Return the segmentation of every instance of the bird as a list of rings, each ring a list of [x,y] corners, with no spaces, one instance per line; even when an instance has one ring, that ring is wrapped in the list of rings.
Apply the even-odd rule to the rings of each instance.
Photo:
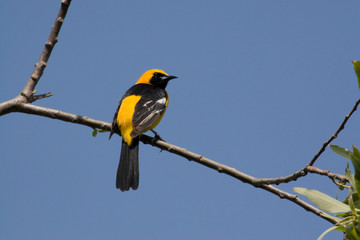
[[[116,182],[116,188],[122,191],[127,191],[131,188],[135,191],[139,185],[139,139],[141,134],[149,130],[153,131],[155,135],[155,140],[161,137],[152,129],[156,127],[162,118],[168,106],[168,94],[165,89],[169,81],[178,77],[166,74],[163,70],[157,69],[153,69],[145,72],[132,87],[127,90],[121,99],[114,115],[109,140],[114,133],[122,135],[122,143],[120,156],[120,160],[117,171]]]

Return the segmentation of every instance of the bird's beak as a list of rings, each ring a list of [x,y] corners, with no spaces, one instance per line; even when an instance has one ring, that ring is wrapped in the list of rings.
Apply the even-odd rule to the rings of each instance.
[[[168,76],[164,76],[162,79],[166,81],[169,81],[178,77],[170,75],[169,75]]]

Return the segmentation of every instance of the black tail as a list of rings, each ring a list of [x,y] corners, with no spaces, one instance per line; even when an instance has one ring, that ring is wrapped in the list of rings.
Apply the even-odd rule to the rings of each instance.
[[[117,172],[116,187],[122,191],[129,191],[130,187],[134,190],[138,189],[139,181],[139,163],[138,159],[139,141],[139,137],[133,139],[133,142],[131,146],[127,146],[129,145],[122,140],[122,146],[121,151],[120,160]]]

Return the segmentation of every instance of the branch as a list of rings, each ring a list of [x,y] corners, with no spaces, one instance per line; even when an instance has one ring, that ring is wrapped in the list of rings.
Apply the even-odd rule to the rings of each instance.
[[[58,35],[69,7],[71,0],[62,0],[60,9],[54,24],[52,27],[49,37],[45,44],[44,48],[37,63],[35,65],[33,72],[27,82],[24,88],[21,93],[21,96],[23,96],[22,102],[28,102],[32,95],[35,87],[42,75],[46,66],[52,51],[54,47],[58,40]]]
[[[22,103],[30,103],[42,98],[51,96],[51,93],[34,96],[33,97],[34,89],[42,75],[49,59],[52,51],[54,47],[57,42],[59,33],[69,7],[71,0],[61,0],[61,6],[54,24],[52,27],[49,37],[45,44],[44,48],[37,63],[35,65],[33,72],[27,82],[24,88],[20,94],[16,97],[10,100],[0,103],[0,116],[8,113],[13,112],[17,104]]]
[[[44,93],[46,94],[31,95],[28,101],[30,102],[28,103],[31,103],[37,101],[37,100],[52,96],[54,94],[50,93]]]
[[[192,152],[161,140],[155,141],[156,139],[146,135],[141,135],[140,140],[145,144],[149,144],[185,158],[198,163],[235,178],[243,182],[258,188],[261,188],[278,196],[283,199],[286,199],[293,202],[306,210],[311,212],[332,223],[335,225],[336,221],[328,217],[319,209],[305,202],[295,195],[289,193],[267,184],[262,183],[263,179],[253,177],[228,166],[221,164],[203,156]],[[95,120],[85,116],[81,116],[74,114],[63,112],[59,110],[51,109],[37,106],[30,104],[18,103],[14,108],[15,112],[20,112],[42,116],[82,125],[88,126],[94,129],[100,129],[110,131],[111,129],[111,124],[106,122]]]
[[[347,122],[351,116],[357,109],[357,108],[360,103],[360,99],[358,99],[350,112],[346,115],[344,120],[343,121],[340,126],[330,138],[324,143],[322,147],[318,152],[313,158],[308,165],[311,166],[312,166],[319,157],[325,150],[328,145],[333,141],[344,128]]]
[[[278,196],[283,199],[286,199],[293,202],[306,210],[311,212],[335,225],[336,220],[329,218],[319,209],[307,203],[302,200],[297,196],[286,192],[275,187],[271,185],[265,184],[258,184],[262,180],[246,174],[228,166],[221,164],[203,156],[189,151],[183,148],[178,147],[169,143],[159,140],[154,143],[154,138],[150,137],[146,135],[141,135],[140,140],[145,144],[149,144],[151,145],[183,157],[191,161],[193,161],[213,169],[219,172],[233,177],[245,183],[247,183],[255,187],[261,188]]]
[[[320,175],[327,176],[334,181],[336,180],[340,180],[342,182],[349,182],[348,178],[344,175],[340,174],[336,174],[332,173],[331,172],[327,170],[323,170],[312,166],[306,166],[306,170],[311,173],[319,174]]]
[[[287,183],[292,181],[296,181],[298,178],[306,176],[309,173],[319,174],[320,175],[329,177],[331,180],[336,181],[334,180],[339,180],[343,182],[348,182],[348,178],[345,175],[332,173],[328,170],[324,170],[311,166],[308,165],[296,172],[284,177],[272,178],[263,178],[256,180],[255,184],[259,185],[264,184],[274,184],[278,185],[282,183]]]
[[[307,175],[307,173],[314,173],[327,176],[334,181],[336,179],[345,182],[349,182],[346,176],[340,174],[336,174],[312,166],[315,162],[325,150],[328,145],[333,141],[344,128],[347,122],[352,115],[357,109],[357,108],[360,103],[360,99],[358,99],[349,113],[345,115],[345,118],[339,127],[331,137],[323,144],[321,148],[316,154],[307,166],[294,173],[284,177],[272,178],[263,178],[258,180],[257,184],[275,184],[277,185],[281,183],[287,183],[291,181],[295,181],[299,178]]]
[[[38,106],[30,104],[21,103],[17,103],[13,108],[13,112],[20,112],[42,116],[54,119],[56,119],[68,122],[83,125],[90,127],[94,129],[96,128],[108,131],[112,130],[111,129],[111,124],[106,122],[96,120],[89,118],[86,116],[82,116],[74,114],[63,112],[59,110],[52,109]]]
[[[293,202],[303,208],[307,211],[311,212],[320,217],[324,219],[333,224],[336,224],[337,222],[336,220],[328,217],[327,218],[327,214],[324,214],[324,212],[317,208],[309,204],[302,200],[297,196],[292,194],[290,194],[275,187],[271,185],[261,185],[260,188],[264,188],[263,189],[273,193],[273,194],[277,195],[281,198],[283,198]]]

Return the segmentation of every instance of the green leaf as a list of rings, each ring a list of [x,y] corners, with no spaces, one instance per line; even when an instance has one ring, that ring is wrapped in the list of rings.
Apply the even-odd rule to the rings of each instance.
[[[92,136],[95,137],[96,137],[98,132],[97,129],[94,129],[92,133]]]
[[[352,216],[352,213],[350,212],[345,212],[347,213],[342,213],[336,214],[337,217],[341,217],[346,218],[344,217]],[[348,198],[346,198],[346,201],[348,201]]]
[[[349,164],[347,164],[347,166],[345,170],[345,174],[348,179],[351,186],[351,189],[354,193],[356,190],[355,181],[354,176],[349,168]]]
[[[358,194],[356,193],[352,193],[352,197],[355,208],[358,209],[360,209],[360,199]],[[347,204],[349,200],[349,196],[348,196],[344,199],[343,203]],[[343,213],[346,214],[344,215],[337,214],[338,217],[344,217],[346,215],[346,216],[350,215],[346,213],[347,214]],[[358,211],[360,210],[356,210]]]
[[[341,231],[345,232],[345,228],[342,226],[334,226],[330,228],[326,230],[326,231],[321,234],[317,240],[322,240],[324,236],[328,233],[332,231]]]
[[[106,130],[95,128],[92,133],[92,136],[95,137],[96,137],[99,132],[101,133],[108,132],[107,130]]]
[[[359,234],[360,236],[360,217],[359,216],[355,219],[354,224],[355,230],[358,236]]]
[[[337,221],[337,225],[339,225],[346,226],[350,224],[348,223],[352,223],[354,219],[354,216],[350,214],[349,215],[349,216],[345,218],[338,222]]]
[[[353,146],[353,151],[356,158],[359,159],[360,159],[360,153],[358,149],[353,145],[352,148]]]
[[[354,179],[355,177],[355,187],[358,194],[360,197],[360,153],[358,149],[354,146],[353,145],[353,149],[354,153],[352,154],[350,159],[352,162],[355,172]]]
[[[307,189],[305,188],[295,187],[293,190],[296,192],[305,196],[312,202],[324,211],[326,211],[332,213],[346,212],[351,211],[350,207],[347,205],[333,198],[328,195],[316,190]]]
[[[354,189],[353,190],[355,193],[355,188],[360,197],[360,152],[354,145],[353,148],[354,153],[349,150],[339,146],[335,145],[330,145],[331,149],[335,152],[344,157],[350,160],[351,160],[352,163],[354,167],[355,173],[354,179],[355,185],[352,185]]]
[[[352,196],[355,208],[360,209],[360,201],[359,194],[355,193],[353,193]]]
[[[358,236],[354,227],[354,224],[349,224],[348,226],[347,224],[345,231],[346,239],[355,240],[359,240]]]
[[[352,213],[354,216],[357,216],[357,212],[355,207],[354,204],[353,199],[351,191],[348,198],[348,203],[349,203],[348,205],[350,206]]]
[[[330,148],[335,152],[341,156],[342,156],[350,160],[351,160],[350,157],[352,153],[352,152],[347,149],[344,148],[336,145],[330,145]]]
[[[353,66],[358,79],[358,85],[360,89],[360,61],[357,61],[353,60],[352,63],[353,61]]]

